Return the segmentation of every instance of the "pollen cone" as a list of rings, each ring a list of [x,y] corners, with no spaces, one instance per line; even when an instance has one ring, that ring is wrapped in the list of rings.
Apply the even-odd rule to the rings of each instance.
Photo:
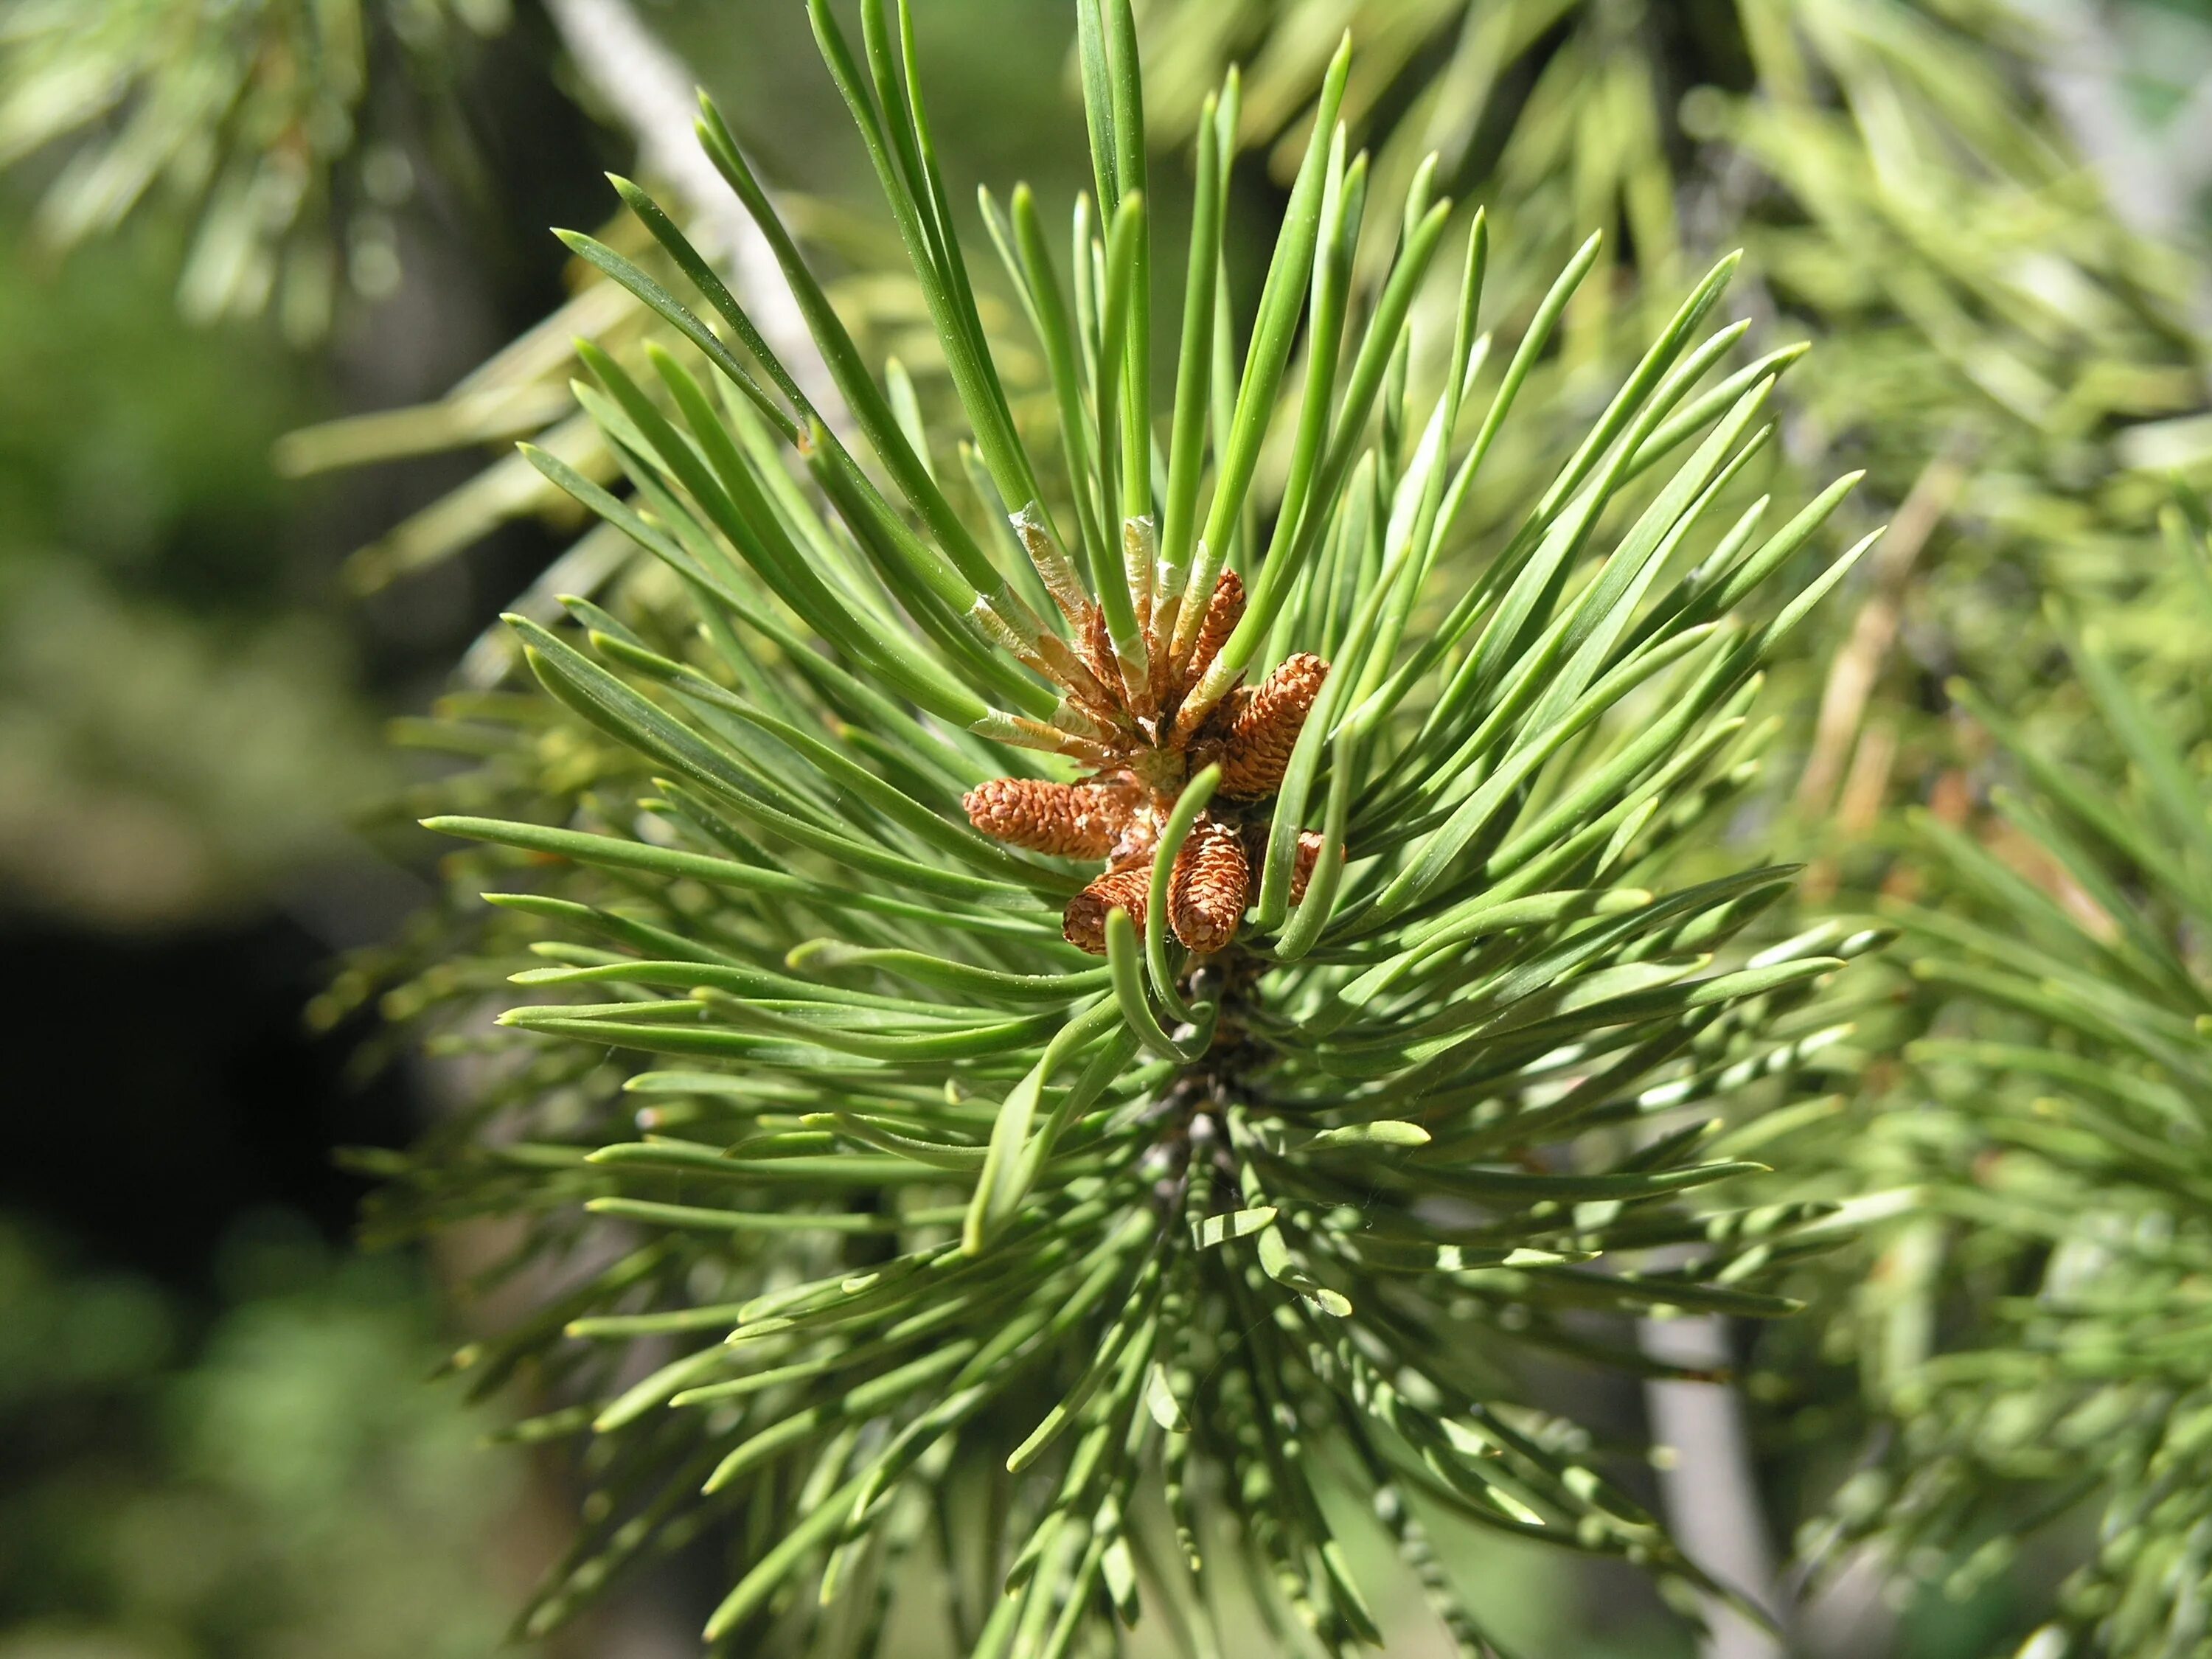
[[[1186,681],[1192,684],[1200,678],[1242,617],[1246,605],[1243,583],[1236,573],[1225,570],[1220,574],[1205,613],[1194,647]]]
[[[1206,955],[1224,948],[1234,936],[1247,903],[1250,865],[1238,830],[1209,816],[1201,816],[1179,853],[1170,878],[1169,922],[1176,936],[1189,950]]]
[[[1091,955],[1106,955],[1105,928],[1108,915],[1116,908],[1126,909],[1136,927],[1143,928],[1147,915],[1152,872],[1149,864],[1110,871],[1097,878],[1067,903],[1063,913],[1063,933],[1067,941]]]
[[[975,828],[998,840],[1033,851],[1074,858],[1107,857],[1130,815],[1131,803],[1127,793],[1110,786],[1064,783],[1043,780],[1006,778],[988,781],[966,793],[963,804]]]
[[[1228,799],[1260,799],[1277,793],[1309,712],[1328,672],[1328,664],[1311,653],[1298,653],[1284,660],[1236,714],[1222,750],[1220,793]]]

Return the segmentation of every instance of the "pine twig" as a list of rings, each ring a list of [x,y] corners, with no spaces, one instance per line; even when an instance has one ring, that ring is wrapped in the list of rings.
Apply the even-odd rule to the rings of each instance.
[[[1786,1625],[1780,1587],[1769,1541],[1740,1399],[1728,1383],[1654,1379],[1644,1389],[1654,1444],[1669,1449],[1674,1455],[1661,1474],[1666,1510],[1677,1540],[1692,1559]],[[1718,1314],[1639,1322],[1639,1343],[1647,1356],[1683,1367],[1716,1371],[1729,1364],[1727,1322]],[[1786,1650],[1782,1639],[1709,1597],[1708,1629],[1699,1648],[1704,1659],[1781,1659]]]
[[[649,31],[628,0],[547,0],[547,9],[580,76],[636,142],[640,172],[664,182],[685,209],[694,245],[724,264],[766,340],[791,371],[817,410],[842,408],[802,313],[788,291],[767,239],[743,209],[702,149],[693,130],[694,80],[680,59]]]

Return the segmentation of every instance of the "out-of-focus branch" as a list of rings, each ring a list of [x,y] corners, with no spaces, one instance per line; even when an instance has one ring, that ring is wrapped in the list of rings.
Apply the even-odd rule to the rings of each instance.
[[[1698,1565],[1784,1623],[1785,1613],[1765,1527],[1741,1401],[1734,1388],[1723,1382],[1653,1380],[1644,1386],[1653,1442],[1671,1453],[1660,1474],[1668,1520],[1678,1542]],[[1640,1345],[1650,1357],[1684,1369],[1719,1372],[1729,1364],[1726,1322],[1716,1315],[1639,1322]],[[1700,1650],[1705,1659],[1782,1659],[1787,1649],[1774,1635],[1717,1601],[1706,1607],[1708,1633]]]
[[[1810,819],[1823,812],[1851,757],[1870,698],[1900,629],[1910,576],[1922,550],[1954,503],[1968,477],[1963,446],[1954,441],[1925,465],[1873,556],[1872,589],[1856,618],[1851,635],[1832,662],[1824,690],[1811,751],[1796,793],[1798,809]]]
[[[606,109],[629,130],[638,145],[639,170],[665,185],[678,198],[692,240],[724,264],[728,278],[766,340],[825,416],[839,404],[802,314],[789,294],[771,247],[700,147],[694,127],[695,82],[680,59],[648,30],[628,0],[545,0],[546,8],[581,77]]]

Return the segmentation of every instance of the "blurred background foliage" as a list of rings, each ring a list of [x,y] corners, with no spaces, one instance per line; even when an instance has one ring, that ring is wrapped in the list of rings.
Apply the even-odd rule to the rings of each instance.
[[[455,68],[473,40],[497,33],[507,21],[507,0],[245,0],[219,5],[127,0],[89,9],[71,0],[23,0],[9,8],[0,94],[0,164],[58,143],[69,154],[40,203],[35,228],[47,244],[64,248],[111,230],[143,205],[191,226],[176,284],[179,310],[195,322],[272,314],[288,339],[312,343],[328,329],[342,292],[374,301],[398,288],[398,237],[392,214],[413,196],[417,167],[428,160],[449,177],[467,169],[467,151],[456,142]]]
[[[144,1275],[89,1265],[52,1234],[13,1224],[0,1231],[0,1443],[8,1448],[0,1508],[0,1652],[15,1659],[166,1659],[179,1654],[465,1656],[490,1650],[509,1617],[497,1565],[517,1535],[518,1470],[477,1447],[477,1428],[448,1396],[422,1387],[420,1358],[431,1333],[420,1276],[394,1260],[341,1259],[281,1212],[241,1217],[215,1262],[221,1310],[207,1317]]]
[[[312,407],[306,368],[256,332],[226,337],[181,329],[166,301],[167,246],[134,234],[58,280],[18,256],[0,270],[0,372],[11,390],[0,420],[0,880],[30,901],[127,925],[168,922],[251,901],[278,869],[328,849],[338,806],[376,787],[376,741],[332,621],[301,607],[297,577],[273,549],[289,513],[264,460],[270,435]],[[20,210],[10,228],[10,248],[25,246]]]
[[[1910,1197],[1869,1238],[1856,1284],[1826,1287],[1821,1346],[1856,1373],[1841,1401],[1806,1402],[1804,1350],[1770,1356],[1769,1398],[1799,1404],[1793,1437],[1802,1445],[1834,1431],[1861,1396],[1879,1408],[1883,1432],[1849,1436],[1855,1454],[1831,1503],[1802,1528],[1802,1559],[1814,1576],[1868,1569],[1918,1578],[1960,1607],[2001,1607],[2024,1582],[2054,1583],[2056,1619],[2021,1651],[2034,1656],[2192,1652],[2212,1636],[2200,1589],[2212,1560],[2212,1407],[2204,1391],[2212,1334],[2203,1308],[2212,1214],[2203,1102],[2212,1009],[2205,952],[2212,827],[2202,690],[2171,687],[2107,614],[2091,621],[2054,598],[2045,617],[2066,657],[2069,744],[2033,735],[2018,714],[1963,680],[1949,686],[1966,737],[1962,779],[1903,815],[1906,872],[1881,906],[1902,934],[1885,969],[1892,1011],[1841,1150],[1807,1151],[1855,1194]],[[2203,498],[2186,491],[2159,515],[2180,623],[2201,630],[2212,611]]]
[[[473,0],[3,0],[0,15],[0,925],[42,1053],[20,1080],[21,1144],[0,1184],[0,1656],[483,1652],[555,1542],[560,1475],[470,1449],[495,1422],[417,1382],[459,1334],[441,1294],[484,1261],[343,1254],[362,1182],[332,1170],[332,1148],[411,1139],[453,1086],[434,1068],[368,1073],[371,973],[323,1007],[358,1012],[310,1037],[296,1018],[334,953],[395,937],[428,896],[418,843],[371,829],[396,796],[379,722],[420,708],[501,605],[615,580],[616,549],[586,551],[507,442],[568,422],[572,331],[635,353],[640,313],[569,264],[542,227],[604,218],[599,165],[635,167],[641,134],[562,52],[562,9]],[[1352,98],[1385,180],[1441,148],[1446,189],[1492,212],[1502,293],[1525,291],[1592,227],[1608,230],[1608,280],[1588,283],[1540,392],[1572,426],[1686,271],[1741,240],[1754,350],[1808,337],[1778,465],[1870,470],[1863,522],[1897,525],[1798,675],[1800,830],[1820,890],[1973,905],[1974,872],[1914,841],[1896,809],[1919,801],[2002,868],[2070,903],[2065,850],[1990,813],[1990,789],[2045,753],[2118,799],[2132,773],[2039,603],[2053,592],[2141,686],[2201,777],[2204,621],[2158,515],[2170,472],[2212,483],[2204,370],[2212,21],[2193,0],[1154,0],[1143,9],[1155,130],[1175,139],[1226,60],[1249,66],[1237,212],[1265,223],[1302,137],[1302,93],[1346,26],[1362,46]],[[1829,1577],[1801,1632],[1809,1651],[1970,1656],[2014,1644],[2065,1592],[2094,1620],[2160,1563],[2095,1546],[2103,1494],[2202,1494],[2199,1462],[2157,1461],[2173,1410],[2040,1361],[2072,1339],[2020,1298],[2096,1279],[2024,1211],[2125,1233],[2171,1224],[2175,1176],[2082,1171],[2035,1089],[1991,1089],[1973,1054],[1917,1048],[1907,1070],[1874,1072],[1808,1154],[1857,1191],[1945,1190],[1998,1210],[1887,1235],[1853,1319],[1784,1335],[1822,1361],[1769,1394],[1760,1478],[1777,1530],[1808,1524]],[[925,400],[942,396],[929,336],[796,8],[658,0],[642,15],[727,109],[817,251],[871,353],[906,361]],[[1030,0],[930,0],[919,9],[934,115],[953,177],[1066,199],[1085,176],[1062,14]],[[1502,1628],[1535,1654],[1687,1651],[1635,1585],[1486,1548],[1462,1558]],[[1902,973],[1869,992],[1868,1052],[1889,1020],[1945,1035],[2048,1032],[1978,987]],[[2122,857],[2114,902],[2074,910],[2092,953],[2132,908],[2185,958],[2172,998],[2203,997],[2201,890],[2167,891]],[[2027,1454],[2042,1434],[2110,1453],[2112,1478],[2014,1556],[1981,1542],[2069,1494]],[[574,1638],[579,1650],[685,1651],[696,1620],[624,1606]],[[1862,1442],[1855,1375],[1885,1366],[1900,1427],[1829,1512]],[[1979,1460],[2021,1489],[1967,1516],[1941,1483]],[[2027,1318],[2021,1345],[1973,1370],[1993,1314]],[[1966,673],[2014,730],[1963,715],[1943,687]],[[1869,1580],[1844,1544],[1883,1531],[1895,1572]],[[118,1034],[116,987],[171,1004]],[[1979,1407],[1992,1364],[2020,1402],[1991,1423]],[[655,1595],[680,1608],[702,1592],[679,1564]],[[1924,932],[1898,960],[1942,958]]]

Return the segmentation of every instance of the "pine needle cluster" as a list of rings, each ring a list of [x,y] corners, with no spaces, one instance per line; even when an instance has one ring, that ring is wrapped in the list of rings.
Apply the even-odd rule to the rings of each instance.
[[[1821,1241],[1822,1206],[1730,1204],[1723,1183],[1747,1170],[1716,1109],[1818,1048],[1799,1011],[1869,934],[1835,926],[1750,948],[1791,872],[1727,860],[1719,827],[1758,775],[1760,667],[1872,539],[1824,562],[1811,550],[1850,478],[1776,524],[1752,489],[1786,350],[1734,364],[1744,325],[1707,329],[1735,261],[1699,282],[1508,531],[1470,549],[1462,514],[1598,246],[1578,252],[1499,364],[1480,325],[1490,234],[1478,213],[1444,270],[1449,212],[1423,171],[1384,204],[1338,117],[1352,58],[1334,55],[1249,328],[1237,323],[1224,276],[1224,173],[1239,116],[1231,74],[1201,121],[1179,324],[1155,310],[1142,87],[1127,0],[1080,8],[1095,194],[1077,201],[1065,268],[1030,191],[981,208],[1050,374],[1054,422],[1025,433],[1012,416],[931,139],[906,7],[865,6],[858,52],[819,0],[810,14],[927,297],[962,413],[936,428],[876,379],[710,103],[701,140],[773,245],[846,407],[819,410],[668,214],[626,180],[616,185],[695,298],[589,236],[567,240],[688,343],[627,363],[586,343],[579,397],[623,466],[622,495],[540,450],[532,462],[647,555],[622,611],[572,599],[569,629],[511,619],[542,693],[467,696],[418,736],[477,758],[431,827],[475,842],[456,878],[501,878],[476,951],[444,962],[398,1000],[462,1025],[502,975],[546,998],[502,1014],[478,1107],[395,1172],[386,1226],[495,1214],[529,1223],[516,1264],[568,1264],[537,1314],[464,1356],[488,1388],[525,1369],[565,1402],[518,1432],[575,1439],[596,1492],[579,1542],[526,1620],[548,1629],[639,1560],[712,1532],[729,1542],[733,1581],[707,1633],[744,1651],[874,1652],[903,1562],[945,1574],[958,1642],[979,1655],[1093,1652],[1143,1608],[1205,1655],[1224,1564],[1328,1652],[1379,1639],[1323,1497],[1349,1488],[1368,1504],[1467,1654],[1495,1649],[1433,1555],[1425,1516],[1639,1562],[1678,1592],[1718,1594],[1634,1496],[1635,1467],[1526,1391],[1524,1361],[1559,1358],[1664,1373],[1626,1337],[1626,1316],[1789,1311],[1761,1277]],[[1279,507],[1255,511],[1255,469],[1280,409],[1292,451]],[[1395,251],[1364,285],[1354,254],[1379,217]],[[1424,386],[1413,340],[1441,329],[1445,373]]]
[[[2203,472],[2207,350],[2194,262],[2118,209],[2097,177],[2115,158],[2084,156],[2050,88],[2086,71],[2075,28],[2124,28],[2126,19],[2006,5],[1893,5],[1879,0],[1735,0],[1686,9],[1584,0],[1360,0],[1332,14],[1368,45],[1348,116],[1376,134],[1378,180],[1400,181],[1435,150],[1443,188],[1480,187],[1501,238],[1520,259],[1557,259],[1595,227],[1608,232],[1610,281],[1586,288],[1566,321],[1570,363],[1612,360],[1667,309],[1701,245],[1743,246],[1745,292],[1820,348],[1794,385],[1798,453],[1869,471],[1868,492],[1889,514],[1909,499],[1940,528],[1915,571],[1910,602],[1935,692],[1944,672],[1968,670],[2010,699],[2034,694],[2022,632],[2045,644],[2031,593],[2064,592],[2078,605],[2128,595],[2160,574],[2141,535],[2172,469]],[[1231,58],[1249,58],[1244,140],[1288,168],[1331,36],[1285,0],[1172,0],[1145,12],[1164,133],[1188,131],[1203,88]],[[2157,196],[2165,173],[2124,97],[2101,120],[2130,136],[2129,194]],[[1923,750],[1941,748],[1899,696],[1878,712]]]
[[[2212,1638],[2212,1333],[2204,1298],[2212,1262],[2212,1157],[2202,1105],[2212,1084],[2212,998],[2203,949],[2212,925],[2212,793],[2194,696],[2146,698],[2133,665],[2054,606],[2051,620],[2087,704],[2071,755],[1965,684],[1953,690],[1997,745],[1986,803],[1958,822],[1921,817],[1929,890],[1897,910],[1924,1035],[1904,1050],[1909,1066],[1875,1127],[1887,1166],[1915,1179],[1911,1224],[1895,1234],[1864,1300],[1872,1396],[1899,1425],[1893,1454],[1847,1485],[1814,1551],[1871,1539],[1906,1565],[1948,1559],[1951,1590],[1962,1595],[2002,1570],[2039,1528],[2071,1525],[2091,1534],[2058,1597],[2058,1618],[2022,1651],[2040,1659],[2074,1655],[2162,1656],[2201,1651]],[[2165,544],[2199,629],[2212,617],[2203,509],[2187,496],[2164,515]]]
[[[2203,469],[2206,353],[2186,259],[2124,222],[2040,90],[2057,41],[2008,6],[1911,8],[1877,0],[1744,0],[1694,9],[1542,0],[1396,0],[1352,5],[1325,27],[1286,0],[1195,0],[1145,9],[1154,144],[1187,141],[1228,63],[1249,62],[1235,139],[1287,182],[1302,157],[1315,88],[1343,25],[1366,44],[1342,117],[1375,147],[1375,188],[1395,199],[1432,152],[1437,188],[1486,203],[1498,235],[1503,291],[1540,284],[1595,228],[1607,233],[1596,279],[1581,285],[1523,416],[1490,459],[1503,501],[1541,491],[1555,450],[1574,440],[1583,381],[1627,365],[1670,313],[1702,247],[1745,247],[1740,289],[1755,315],[1823,347],[1796,378],[1794,458],[1808,477],[1863,467],[1875,518],[1912,502],[1911,622],[1935,666],[1922,695],[1879,697],[1862,777],[1924,773],[1941,757],[1942,733],[1914,716],[1944,673],[1968,666],[2013,698],[2036,688],[2010,681],[2041,623],[2022,592],[2059,590],[2085,603],[2128,597],[2160,574],[2136,533],[2159,500],[2158,472]],[[565,393],[566,356],[526,344],[488,363],[448,400],[302,433],[287,458],[305,469],[509,438],[532,428],[586,471],[613,463]],[[367,585],[456,553],[505,517],[549,511],[559,492],[503,462],[362,550],[354,574]],[[586,287],[541,332],[585,332],[617,349],[639,322]],[[1818,766],[1805,799],[1815,811],[1835,794],[1849,754]],[[617,562],[612,538],[600,538],[570,568],[572,588]],[[1393,245],[1379,215],[1362,240],[1364,275]],[[1465,509],[1471,530],[1496,529],[1486,491]]]

